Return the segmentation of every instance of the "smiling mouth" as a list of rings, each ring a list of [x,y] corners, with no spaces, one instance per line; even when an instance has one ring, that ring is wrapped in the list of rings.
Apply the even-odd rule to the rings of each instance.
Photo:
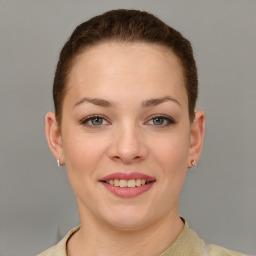
[[[99,180],[104,186],[107,190],[116,196],[123,198],[131,198],[136,197],[150,190],[156,181],[156,178],[150,176],[143,173],[137,172],[123,173],[125,172],[116,172],[106,176]]]
[[[145,179],[132,179],[128,180],[122,179],[111,179],[113,180],[109,180],[103,181],[105,180],[101,181],[115,187],[127,188],[131,188],[140,187],[148,184],[153,182],[155,181],[148,181]]]

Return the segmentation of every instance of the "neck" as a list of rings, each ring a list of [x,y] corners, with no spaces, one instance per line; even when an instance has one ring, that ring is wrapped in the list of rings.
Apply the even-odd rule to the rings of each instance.
[[[101,255],[108,256],[122,255],[129,256],[142,255],[153,256],[158,255],[172,244],[182,230],[184,225],[183,221],[179,217],[177,211],[175,211],[164,218],[143,228],[135,230],[124,230],[112,227],[108,225],[100,223],[90,218],[81,218],[81,227],[79,231],[72,236],[67,245],[67,255],[70,256],[94,255],[101,256]]]

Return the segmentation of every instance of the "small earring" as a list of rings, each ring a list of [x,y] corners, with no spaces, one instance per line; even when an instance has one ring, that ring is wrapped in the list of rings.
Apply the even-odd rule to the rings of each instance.
[[[57,159],[57,163],[58,167],[61,167],[60,160],[61,159]]]
[[[193,167],[195,167],[197,163],[196,164],[196,160],[192,160],[191,163]]]

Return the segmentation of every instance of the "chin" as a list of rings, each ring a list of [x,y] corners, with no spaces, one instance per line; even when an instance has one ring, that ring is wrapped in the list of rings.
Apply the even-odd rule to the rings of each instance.
[[[132,207],[120,207],[120,209],[110,211],[108,215],[104,218],[107,223],[114,228],[114,229],[127,231],[132,230],[138,230],[148,225],[153,222],[153,216],[151,216],[150,211],[142,211],[134,207],[130,206]]]
[[[116,219],[111,221],[111,220],[108,222],[111,227],[116,230],[123,231],[133,231],[143,229],[143,228],[148,225],[145,222],[145,220],[131,219]]]

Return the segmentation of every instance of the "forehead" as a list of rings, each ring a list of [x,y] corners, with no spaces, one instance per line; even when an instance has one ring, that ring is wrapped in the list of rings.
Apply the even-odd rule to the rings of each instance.
[[[152,97],[152,94],[157,94],[161,97],[167,94],[174,94],[178,97],[186,96],[184,77],[180,62],[177,56],[169,49],[158,45],[143,43],[126,43],[108,42],[86,49],[76,57],[71,68],[68,81],[69,92],[78,99],[81,96],[96,96],[91,94],[98,94],[97,96],[101,97],[107,94],[112,94],[109,96],[124,92],[135,96],[139,93],[143,93],[145,96]]]
[[[98,72],[105,71],[109,71],[113,70],[118,71],[118,67],[123,68],[127,68],[131,69],[131,63],[135,70],[142,71],[143,66],[145,71],[147,71],[151,68],[158,69],[164,69],[163,71],[168,73],[172,71],[178,72],[182,71],[181,64],[179,58],[174,54],[172,50],[166,47],[155,44],[143,43],[136,43],[114,42],[105,42],[92,47],[88,47],[83,51],[82,51],[74,58],[73,64],[70,71],[70,75],[75,72],[80,68],[95,68],[94,71],[97,69]],[[160,68],[159,63],[161,66]]]

